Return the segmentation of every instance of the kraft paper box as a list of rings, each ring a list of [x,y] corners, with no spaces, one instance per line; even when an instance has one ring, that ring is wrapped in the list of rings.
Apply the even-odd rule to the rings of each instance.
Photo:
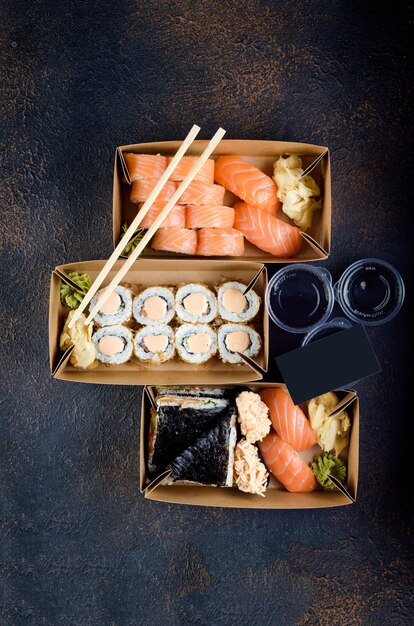
[[[160,384],[208,384],[237,383],[262,379],[268,363],[268,318],[264,304],[264,297],[267,284],[267,270],[263,264],[249,262],[243,263],[231,261],[224,264],[218,261],[203,260],[196,264],[189,260],[178,261],[174,259],[153,260],[147,259],[138,259],[126,275],[123,283],[145,287],[160,285],[165,286],[173,286],[187,282],[200,282],[212,286],[231,280],[237,280],[253,288],[261,299],[261,310],[252,324],[258,331],[262,339],[262,350],[255,359],[238,366],[221,362],[218,357],[214,357],[207,363],[198,367],[182,362],[176,357],[170,361],[157,365],[143,365],[133,357],[131,361],[122,365],[110,366],[100,363],[95,369],[85,370],[74,368],[69,361],[71,347],[65,354],[59,350],[59,338],[66,318],[70,310],[60,302],[60,288],[61,280],[71,283],[67,276],[72,271],[89,274],[93,282],[106,261],[90,261],[73,263],[56,267],[51,278],[49,315],[49,343],[50,363],[52,375],[57,379],[88,383],[135,385]],[[124,262],[117,260],[102,287],[109,283]]]
[[[286,490],[272,477],[264,498],[258,495],[247,494],[234,487],[214,487],[185,484],[164,484],[156,479],[149,483],[147,479],[148,440],[149,426],[151,417],[150,412],[153,400],[156,394],[155,389],[150,387],[144,389],[141,410],[140,441],[140,490],[147,499],[173,503],[208,506],[259,509],[289,509],[322,508],[348,505],[356,501],[357,494],[359,453],[359,400],[354,390],[335,390],[340,401],[331,414],[345,408],[351,420],[351,427],[347,452],[347,478],[346,491],[348,495],[337,490],[327,491],[321,489],[308,493],[291,493]],[[278,383],[252,383],[243,386],[241,390],[249,389],[256,392],[265,387],[286,387]],[[314,454],[311,450],[299,453],[306,463],[311,461]]]
[[[266,174],[272,176],[274,163],[280,155],[295,154],[301,157],[303,168],[309,170],[321,189],[322,199],[322,209],[315,212],[311,228],[303,235],[304,239],[301,252],[295,257],[289,258],[275,257],[251,244],[245,239],[245,249],[243,257],[214,257],[226,260],[234,260],[253,261],[265,263],[286,263],[325,260],[329,256],[331,236],[331,189],[330,156],[328,148],[310,144],[290,142],[251,140],[222,140],[210,158],[216,158],[223,155],[237,155],[256,166]],[[174,155],[181,144],[180,140],[127,145],[118,147],[115,154],[113,197],[113,238],[115,247],[120,239],[121,228],[124,223],[130,224],[137,213],[137,205],[132,204],[129,199],[131,187],[126,181],[129,175],[122,155],[127,152],[169,155]],[[195,140],[185,155],[200,155],[209,142],[202,140]],[[145,251],[145,256],[162,259],[166,257],[180,259],[184,256],[156,251],[148,247]],[[240,199],[227,190],[223,201],[225,205],[233,206],[235,201]],[[292,224],[280,208],[277,217]],[[201,256],[186,257],[199,260]]]

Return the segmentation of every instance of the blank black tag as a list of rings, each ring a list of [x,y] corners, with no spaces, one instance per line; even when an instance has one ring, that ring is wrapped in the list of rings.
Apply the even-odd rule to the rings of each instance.
[[[280,356],[275,359],[292,398],[295,404],[299,404],[326,392],[345,387],[358,380],[381,371],[380,365],[363,326],[356,325],[351,328],[341,331]]]

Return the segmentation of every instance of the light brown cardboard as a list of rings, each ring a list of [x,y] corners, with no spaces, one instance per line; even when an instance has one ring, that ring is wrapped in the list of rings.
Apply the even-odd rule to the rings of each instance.
[[[71,356],[75,346],[71,346],[63,353],[60,359],[55,367],[52,372],[52,375],[55,376],[59,370],[63,369],[68,362]]]
[[[139,259],[127,274],[125,281],[133,285],[138,284],[147,286],[160,285],[176,285],[182,282],[204,282],[211,285],[219,284],[227,280],[238,280],[247,284],[258,274],[255,289],[262,301],[261,315],[257,319],[263,342],[262,350],[254,362],[254,369],[247,364],[237,366],[223,363],[216,357],[208,363],[198,367],[184,363],[176,359],[157,366],[144,366],[135,359],[123,365],[109,367],[100,363],[95,369],[81,370],[73,367],[59,349],[59,339],[68,311],[60,301],[60,276],[71,271],[86,272],[94,280],[105,261],[90,261],[74,263],[57,267],[51,278],[49,317],[49,347],[51,371],[54,377],[61,380],[90,383],[136,385],[161,384],[173,385],[238,383],[261,379],[267,368],[268,359],[269,323],[264,304],[264,297],[267,284],[267,271],[262,264],[249,262],[243,263],[230,261],[225,264],[221,261],[205,260],[195,264],[190,260],[177,261],[173,259]],[[102,286],[107,285],[122,265],[122,261],[117,261]]]
[[[308,166],[304,169],[303,173],[300,178],[303,178],[311,173],[316,167],[323,158],[328,151],[326,148],[325,152],[323,152]]]
[[[226,488],[185,485],[163,485],[161,481],[153,481],[151,490],[147,492],[146,463],[148,456],[148,435],[150,411],[150,402],[147,393],[143,393],[141,421],[140,428],[140,489],[147,499],[173,503],[206,506],[259,509],[287,509],[320,508],[342,506],[351,504],[356,500],[357,494],[359,451],[359,403],[356,393],[352,392],[352,398],[347,406],[351,420],[351,427],[347,455],[348,475],[346,489],[350,496],[340,491],[329,491],[319,490],[309,493],[291,493],[279,487],[271,481],[264,498],[244,493],[235,488]],[[264,387],[286,387],[282,384],[258,382],[249,384],[248,388],[255,392]],[[342,390],[336,391],[341,400],[348,394]]]
[[[332,417],[343,411],[347,409],[347,408],[352,402],[354,398],[355,394],[352,390],[347,390],[346,394],[334,408],[330,411],[329,416]]]
[[[265,269],[265,266],[262,266],[257,273],[252,279],[246,287],[243,293],[243,295],[245,295],[252,289],[253,289],[261,274]]]
[[[279,156],[292,153],[301,156],[305,171],[312,171],[312,175],[322,190],[322,209],[315,212],[311,229],[306,233],[302,250],[295,258],[277,258],[245,241],[245,251],[243,257],[232,257],[231,260],[255,261],[265,263],[288,263],[323,260],[329,256],[331,236],[331,190],[330,157],[329,151],[326,147],[303,143],[254,140],[222,140],[214,152],[212,158],[227,154],[238,155],[258,167],[267,174],[271,176],[273,172],[273,163]],[[114,246],[119,242],[121,226],[124,222],[130,224],[138,208],[129,201],[130,187],[123,182],[125,161],[118,156],[126,152],[173,155],[180,145],[181,141],[168,141],[127,145],[117,148],[115,158],[113,196],[113,232]],[[186,154],[190,155],[200,155],[205,148],[208,142],[204,140],[195,140]],[[145,251],[145,256],[156,258],[182,259],[182,256],[160,252],[149,249]],[[226,190],[224,202],[231,206],[238,198]],[[277,218],[289,221],[280,209]],[[199,261],[200,257],[187,257]],[[216,257],[227,261],[228,257]]]
[[[130,176],[129,173],[123,154],[122,150],[119,148],[117,148],[116,157],[114,157],[119,159],[122,170],[125,180],[128,184],[131,184]]]
[[[85,292],[81,287],[70,278],[67,274],[56,269],[53,271],[59,276],[60,280],[64,282],[74,290],[81,294],[84,294]]]

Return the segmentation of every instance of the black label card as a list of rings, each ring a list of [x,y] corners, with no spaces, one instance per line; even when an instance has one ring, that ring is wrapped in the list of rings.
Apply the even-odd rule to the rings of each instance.
[[[351,328],[339,332],[282,355],[275,359],[290,394],[295,404],[299,404],[326,392],[351,385],[363,378],[381,371],[380,365],[364,328],[360,325],[356,325]]]

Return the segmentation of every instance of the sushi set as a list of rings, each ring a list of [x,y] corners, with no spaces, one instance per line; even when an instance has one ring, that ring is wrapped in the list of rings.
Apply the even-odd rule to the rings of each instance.
[[[50,305],[50,354],[55,378],[67,380],[111,384],[202,384],[216,381],[235,382],[260,379],[267,368],[268,348],[268,320],[263,305],[267,282],[266,268],[260,263],[222,263],[207,260],[197,264],[196,270],[192,261],[169,262],[145,259],[135,262],[122,283],[88,324],[84,324],[85,315],[70,329],[69,324],[73,317],[81,293],[70,287],[74,279],[80,281],[80,287],[88,287],[102,268],[104,262],[90,261],[57,267],[52,275]],[[89,310],[95,307],[99,292],[91,299]],[[108,279],[123,262],[118,261]]]
[[[232,259],[278,263],[321,260],[329,257],[330,247],[331,203],[329,150],[324,147],[301,143],[242,140],[222,140],[162,224],[142,254],[154,258],[219,257]],[[113,201],[113,238],[116,245],[124,231],[130,224],[169,163],[181,142],[159,142],[124,146],[116,150]],[[206,145],[205,141],[194,141],[188,151],[189,156],[183,158],[141,223],[140,229],[148,230]],[[138,242],[142,232],[136,234]]]
[[[146,498],[178,503],[249,508],[317,508],[354,503],[357,493],[359,409],[357,394],[346,388],[351,377],[342,383],[343,367],[321,383],[318,369],[309,371],[330,348],[325,339],[343,329],[342,346],[354,334],[360,348],[365,341],[364,366],[360,368],[361,377],[381,370],[367,338],[357,334],[364,326],[386,323],[400,310],[404,297],[404,284],[396,269],[379,259],[364,259],[348,267],[334,286],[329,271],[306,264],[330,256],[331,201],[329,149],[320,146],[286,142],[238,140],[222,141],[225,131],[220,127],[210,141],[193,141],[201,129],[195,124],[183,141],[122,146],[116,150],[113,195],[113,233],[115,246],[109,260],[80,262],[56,267],[51,278],[49,318],[49,349],[52,374],[56,379],[90,383],[144,385],[141,414],[140,487]],[[282,331],[302,335],[301,348],[277,357],[290,390],[282,382],[260,383],[268,367],[269,319]],[[289,263],[267,282],[266,263]],[[307,392],[295,388],[286,368],[294,356],[293,382],[307,385]],[[330,319],[336,300],[347,317]],[[308,372],[303,379],[296,372]]]
[[[325,394],[299,406],[294,405],[285,387],[274,383],[255,383],[235,386],[145,387],[142,404],[140,463],[140,487],[146,498],[177,503],[246,508],[305,508],[349,505],[355,500],[357,492],[359,409],[356,393],[342,390]]]

